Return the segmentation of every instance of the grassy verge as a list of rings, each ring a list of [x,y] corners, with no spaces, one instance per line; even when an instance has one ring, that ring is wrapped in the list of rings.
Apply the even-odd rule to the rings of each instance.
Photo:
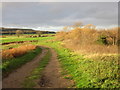
[[[63,69],[63,70],[62,74],[66,76],[64,78],[71,79],[75,81],[75,86],[73,87],[82,88],[119,88],[120,86],[119,82],[118,81],[118,59],[117,57],[119,56],[113,56],[107,57],[109,56],[104,56],[104,57],[100,59],[99,57],[97,58],[95,59],[97,60],[85,58],[84,56],[75,54],[75,53],[65,48],[60,45],[60,42],[55,41],[53,42],[44,41],[42,42],[37,43],[39,44],[49,46],[55,49],[58,54],[58,57]],[[69,76],[70,77],[66,77],[67,76]]]
[[[7,62],[2,63],[2,68],[3,76],[9,75],[7,74],[9,73],[17,68],[31,60],[37,55],[41,52],[42,52],[42,49],[41,48],[37,48],[34,50],[30,51],[24,55],[23,55],[20,57],[15,58],[8,60],[5,61]]]
[[[39,66],[32,71],[30,76],[26,77],[25,81],[23,83],[23,87],[26,88],[31,88],[35,86],[36,86],[36,84],[35,80],[41,77],[41,74],[44,69],[48,63],[51,57],[51,53],[49,49],[48,50],[48,51],[46,55],[40,60]]]

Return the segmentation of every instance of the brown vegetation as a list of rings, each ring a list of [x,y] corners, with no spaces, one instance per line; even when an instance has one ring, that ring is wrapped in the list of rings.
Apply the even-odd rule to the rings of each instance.
[[[75,27],[71,30],[63,31],[57,33],[56,36],[57,40],[59,40],[63,41],[63,45],[68,48],[70,48],[74,50],[78,50],[83,53],[83,52],[86,53],[118,53],[118,50],[117,45],[119,44],[118,41],[120,41],[120,39],[118,37],[118,29],[120,28],[113,28],[105,30],[106,29],[97,30],[95,26],[91,24],[86,25],[81,27],[78,27],[78,23],[77,25],[72,25]],[[64,29],[66,29],[65,27]],[[68,27],[67,28],[68,30]]]
[[[37,47],[34,45],[28,44],[30,45],[27,45],[21,46],[17,48],[13,48],[8,50],[4,50],[0,53],[2,53],[2,59],[10,59],[11,58],[20,56],[26,53],[31,50],[33,50]]]
[[[1,34],[0,38],[6,38],[6,36],[2,36]]]

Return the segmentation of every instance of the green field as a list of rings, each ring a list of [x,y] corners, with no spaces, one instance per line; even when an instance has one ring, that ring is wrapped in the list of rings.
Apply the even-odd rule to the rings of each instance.
[[[27,41],[36,40],[43,41],[41,40],[51,39],[55,37],[39,37],[35,38],[37,37],[33,38],[29,38],[21,37],[20,38],[12,36],[13,37],[9,37],[2,39],[2,42],[1,43],[11,42],[20,41]]]
[[[29,38],[21,37],[19,38],[15,36],[11,36],[6,38],[1,38],[1,41],[3,42],[0,42],[1,43],[13,42],[18,41],[27,41],[38,40],[39,42],[49,39],[53,39],[55,37],[41,37],[33,38]],[[15,48],[21,45],[24,45],[24,43],[22,44],[11,44],[5,45],[1,45],[1,49],[5,50],[3,49],[9,49],[10,47]],[[29,44],[28,42],[27,44]],[[36,41],[36,43],[37,43],[37,42]],[[26,43],[25,42],[25,44],[26,44]]]
[[[84,55],[79,55],[72,51],[68,49],[63,47],[61,44],[63,42],[58,41],[54,41],[55,37],[48,37],[30,38],[26,38],[22,37],[20,38],[14,37],[11,39],[12,38],[7,38],[2,40],[2,43],[16,41],[23,41],[36,40],[40,40],[37,42],[32,42],[31,44],[37,45],[41,45],[48,46],[52,48],[57,52],[59,61],[60,61],[62,69],[62,74],[64,78],[73,80],[75,83],[75,85],[70,87],[83,88],[119,88],[120,86],[119,82],[118,81],[118,55],[104,56],[99,56],[94,59],[90,58],[85,58]],[[10,69],[13,68],[14,68],[20,64],[24,63],[23,62],[18,60],[18,62],[15,62],[15,67],[13,64],[14,62],[12,62],[17,60],[10,60],[12,64],[11,65],[12,67]],[[10,62],[5,62],[7,63],[3,63],[3,68],[2,66],[3,71],[5,71],[9,69]],[[17,59],[21,59],[23,57],[21,57]],[[26,59],[25,63],[27,61]],[[33,57],[28,57],[31,58]]]

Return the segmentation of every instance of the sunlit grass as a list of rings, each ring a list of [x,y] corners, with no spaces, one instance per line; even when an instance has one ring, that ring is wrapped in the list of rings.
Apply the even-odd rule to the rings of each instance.
[[[40,60],[39,65],[38,67],[34,69],[31,73],[31,75],[27,76],[23,83],[22,84],[24,88],[31,88],[35,86],[36,86],[37,83],[35,81],[36,79],[41,78],[41,76],[42,72],[48,63],[51,58],[51,54],[52,55],[49,49],[48,50],[48,51],[44,57]]]
[[[99,56],[101,57],[95,56],[97,57],[96,59],[88,58],[84,57],[84,55],[76,54],[76,53],[69,50],[65,48],[60,45],[61,42],[55,41],[45,41],[37,43],[40,45],[44,45],[49,46],[55,49],[58,54],[58,58],[61,64],[63,70],[62,72],[63,76],[70,76],[68,79],[70,79],[74,81],[75,82],[75,86],[73,87],[82,88],[116,88],[120,87],[120,85],[118,81],[118,55],[109,55],[109,57],[107,56]]]
[[[3,61],[7,59],[15,58],[24,54],[30,51],[31,50],[32,50],[36,49],[36,45],[28,44],[27,45],[23,45],[16,48],[14,48],[6,50],[2,50],[2,57]]]
[[[54,37],[42,37],[38,38],[27,38],[23,40],[27,40],[36,39],[40,41],[38,42],[32,42],[32,44],[37,45],[43,45],[48,46],[52,48],[54,48],[58,55],[58,58],[61,64],[62,70],[62,74],[64,78],[70,79],[74,81],[75,83],[75,85],[70,87],[85,88],[119,88],[120,86],[119,82],[118,81],[118,55],[115,55],[111,54],[106,56],[106,55],[99,54],[99,55],[96,54],[92,55],[92,54],[87,56],[83,54],[79,54],[74,51],[74,52],[66,48],[61,45],[62,42],[58,41],[53,41]],[[34,78],[34,75],[33,76]]]
[[[21,38],[16,37],[14,38],[8,37],[7,39],[3,39],[2,42],[3,43],[9,42],[20,41],[24,41],[37,40],[43,40],[50,39],[51,38],[51,39],[55,37],[36,37],[38,38],[34,37],[36,38],[31,38],[19,37]]]

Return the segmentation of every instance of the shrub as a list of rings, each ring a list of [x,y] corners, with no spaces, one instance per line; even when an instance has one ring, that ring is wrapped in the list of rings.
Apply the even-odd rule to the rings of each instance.
[[[100,44],[107,45],[108,43],[107,38],[106,40],[106,36],[99,36],[97,41],[99,45]]]
[[[106,29],[97,30],[94,25],[88,24],[90,25],[86,25],[82,27],[76,27],[71,30],[63,31],[60,32],[56,34],[57,41],[58,40],[59,40],[63,41],[63,45],[67,47],[68,48],[70,48],[78,50],[93,52],[96,51],[94,52],[98,53],[100,52],[101,54],[101,48],[103,53],[113,53],[115,51],[116,51],[117,54],[117,52],[116,48],[119,43],[118,41],[120,41],[119,36],[118,38],[118,33],[117,33],[119,29],[117,28],[113,28],[105,30]],[[113,45],[113,49],[116,49],[112,52],[112,50],[108,50],[108,47],[112,47]],[[90,50],[92,51],[89,51]],[[99,52],[96,52],[97,51]]]

